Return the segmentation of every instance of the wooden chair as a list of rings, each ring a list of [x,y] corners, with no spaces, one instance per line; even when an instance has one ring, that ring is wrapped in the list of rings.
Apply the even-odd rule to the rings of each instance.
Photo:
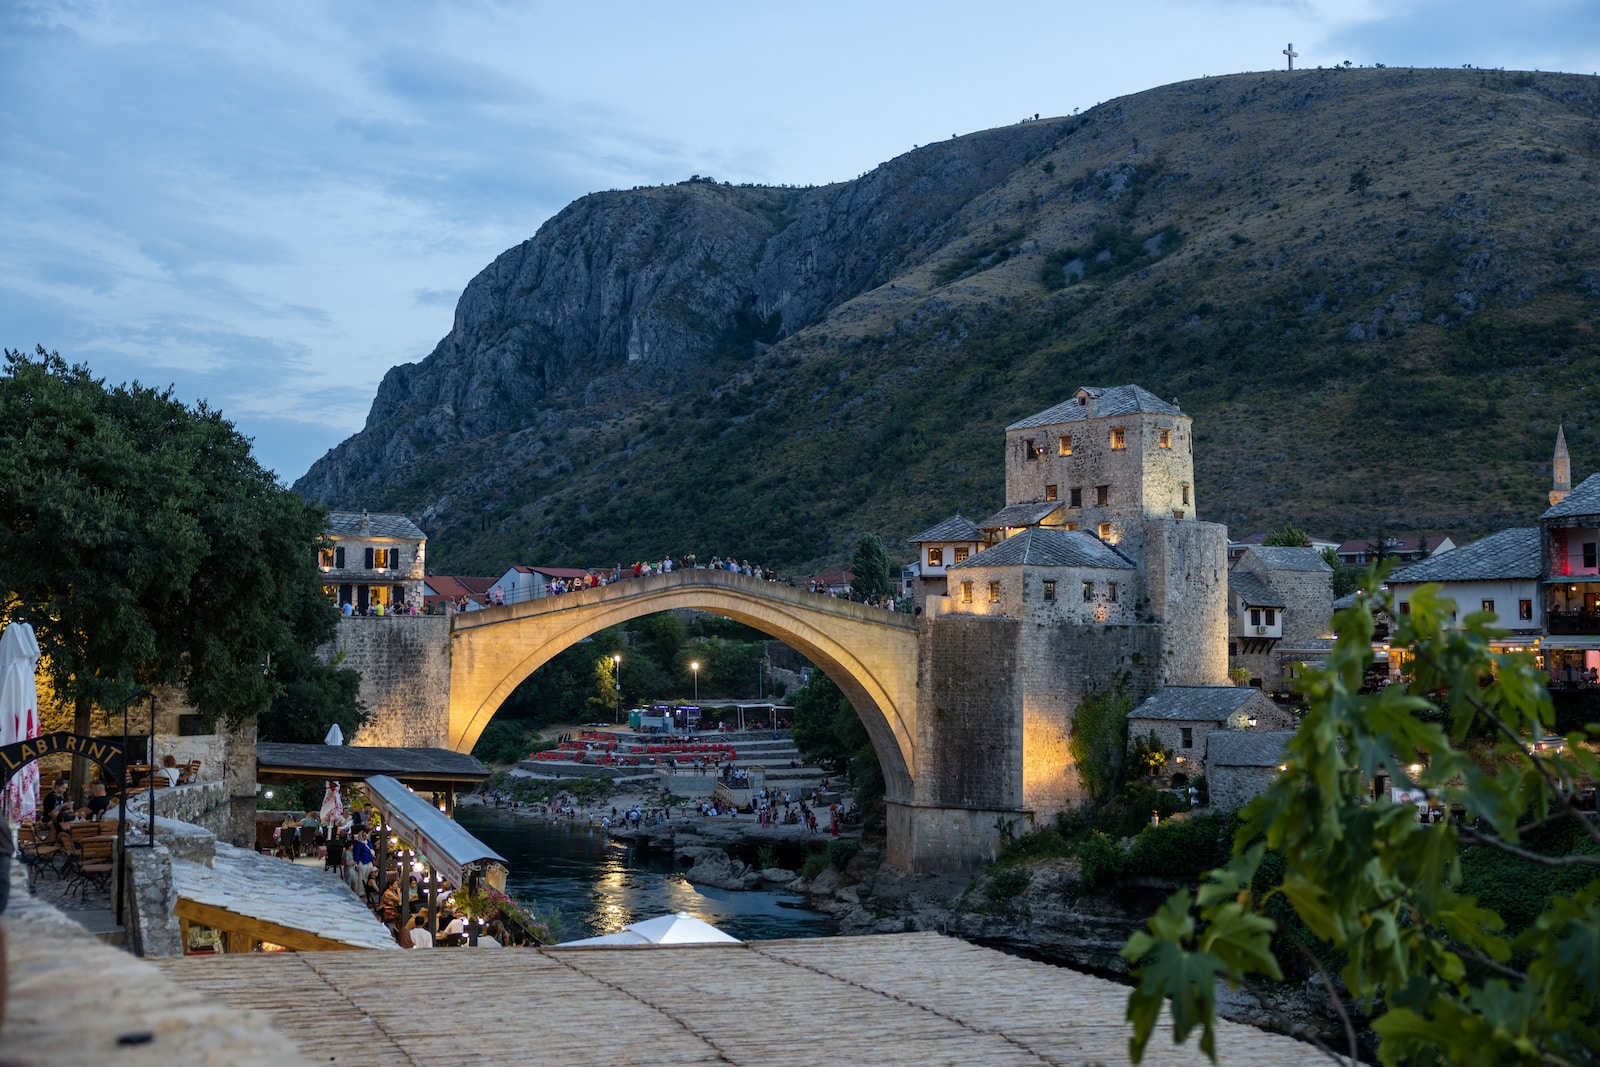
[[[19,858],[28,872],[29,887],[36,881],[40,871],[48,871],[59,879],[61,875],[61,866],[67,858],[67,850],[62,846],[48,842],[48,826],[42,822],[24,823],[19,827],[18,842]]]
[[[191,784],[197,781],[202,761],[194,758],[183,765],[178,784],[182,785]]]
[[[75,889],[81,894],[84,888],[92,886],[98,891],[105,892],[114,868],[113,857],[115,841],[113,837],[95,836],[82,841],[76,861],[72,880],[66,888],[69,893]]]

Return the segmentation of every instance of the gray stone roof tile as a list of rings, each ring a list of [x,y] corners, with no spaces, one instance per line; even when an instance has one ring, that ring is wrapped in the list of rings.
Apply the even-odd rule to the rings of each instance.
[[[1114,548],[1094,537],[1078,531],[1037,528],[1031,528],[951,566],[950,570],[979,567],[1029,565],[1040,566],[1065,566],[1126,570],[1134,568],[1134,564]]]
[[[982,540],[982,531],[973,523],[958,513],[957,514],[908,539],[909,543],[917,544],[926,543],[974,542]]]
[[[1230,572],[1228,580],[1230,593],[1243,599],[1246,605],[1252,607],[1269,607],[1282,608],[1287,606],[1283,598],[1272,590],[1253,572],[1238,570]]]
[[[426,540],[426,535],[403,514],[375,514],[348,512],[329,512],[327,519],[327,530],[330,535],[346,537],[385,537]]]
[[[1048,501],[1008,505],[982,522],[981,528],[985,530],[996,530],[1008,528],[1017,528],[1035,525],[1063,507],[1060,501]]]
[[[1550,507],[1541,515],[1542,519],[1596,515],[1600,515],[1600,473],[1590,476],[1571,490],[1561,502]]]
[[[1270,570],[1314,572],[1323,571],[1331,573],[1332,569],[1318,550],[1310,547],[1266,546],[1258,546],[1248,548],[1247,553],[1256,555]]]
[[[1132,414],[1137,412],[1158,413],[1177,415],[1183,414],[1177,406],[1163,401],[1140,386],[1130,385],[1110,387],[1083,387],[1070,399],[1008,426],[1006,430],[1010,430],[1080,421],[1092,418]],[[1081,403],[1079,394],[1087,394],[1088,403]]]
[[[1285,760],[1288,742],[1296,733],[1291,730],[1217,730],[1207,736],[1207,766],[1268,767],[1282,765]]]
[[[479,760],[469,754],[441,748],[421,747],[414,748],[396,747],[258,742],[256,746],[258,769],[269,772],[275,769],[311,770],[363,778],[382,774],[404,779],[413,776],[444,777],[480,781],[488,777],[489,771]]]
[[[1438,555],[1414,563],[1392,573],[1389,578],[1390,583],[1474,581],[1517,579],[1538,579],[1541,575],[1541,530],[1537,526],[1504,530]]]
[[[1236,686],[1216,687],[1192,687],[1166,686],[1129,712],[1129,719],[1189,720],[1223,722],[1260,692],[1256,689]]]

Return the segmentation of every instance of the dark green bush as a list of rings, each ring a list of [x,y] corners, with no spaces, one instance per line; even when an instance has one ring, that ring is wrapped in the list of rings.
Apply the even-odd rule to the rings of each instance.
[[[807,857],[800,871],[800,876],[808,881],[813,880],[821,874],[829,865],[829,856],[825,853],[817,853]]]
[[[1024,891],[1029,886],[1029,877],[1025,870],[1018,868],[1008,868],[992,873],[987,892],[990,899],[997,903],[1003,903],[1012,899]]]
[[[830,842],[826,855],[829,863],[842,872],[851,859],[859,852],[861,846],[858,840],[847,838],[842,838]]]

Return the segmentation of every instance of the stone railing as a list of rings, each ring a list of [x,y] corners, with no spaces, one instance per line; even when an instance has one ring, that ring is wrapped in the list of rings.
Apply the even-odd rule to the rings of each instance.
[[[230,836],[232,812],[228,784],[223,781],[210,781],[155,790],[155,809],[158,821],[163,818],[199,826],[224,839]],[[137,790],[131,793],[127,803],[130,825],[146,826],[144,819],[148,810],[150,793]]]

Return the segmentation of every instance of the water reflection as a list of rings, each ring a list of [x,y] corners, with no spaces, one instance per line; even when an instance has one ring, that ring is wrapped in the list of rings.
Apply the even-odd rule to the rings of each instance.
[[[559,910],[567,939],[614,933],[629,923],[669,912],[685,911],[743,940],[827,936],[836,931],[832,918],[797,906],[798,898],[775,892],[732,892],[691,885],[664,855],[638,854],[634,849],[607,840],[601,831],[584,825],[554,824],[517,818],[491,809],[460,807],[455,814],[459,822],[509,861],[508,890],[510,895],[542,911]]]

